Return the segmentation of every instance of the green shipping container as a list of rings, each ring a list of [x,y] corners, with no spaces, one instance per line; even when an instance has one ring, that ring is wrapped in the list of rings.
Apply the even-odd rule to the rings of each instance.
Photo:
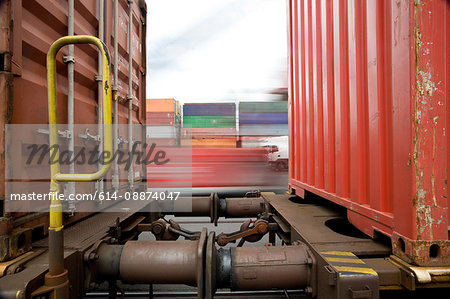
[[[236,121],[235,116],[184,116],[183,119],[183,126],[186,127],[235,127],[236,125]]]
[[[261,113],[287,113],[288,111],[288,102],[286,101],[281,101],[277,102],[240,102],[239,105],[239,112],[242,113],[254,113],[252,112]]]

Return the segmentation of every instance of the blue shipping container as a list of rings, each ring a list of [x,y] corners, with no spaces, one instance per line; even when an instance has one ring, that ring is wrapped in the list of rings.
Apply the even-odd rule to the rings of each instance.
[[[239,116],[239,124],[288,124],[288,114],[286,113],[240,113]]]
[[[223,103],[219,104],[183,104],[183,115],[186,116],[235,116],[236,112],[236,105],[233,103]]]

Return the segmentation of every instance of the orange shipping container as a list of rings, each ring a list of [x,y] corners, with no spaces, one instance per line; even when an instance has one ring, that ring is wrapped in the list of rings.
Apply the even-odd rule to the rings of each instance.
[[[235,148],[236,146],[236,139],[232,138],[216,139],[212,138],[208,139],[207,138],[203,139],[181,139],[181,146],[184,147],[203,148],[201,147],[216,148]]]
[[[146,112],[169,112],[177,114],[179,114],[180,110],[179,106],[179,102],[174,99],[147,99],[146,106]]]

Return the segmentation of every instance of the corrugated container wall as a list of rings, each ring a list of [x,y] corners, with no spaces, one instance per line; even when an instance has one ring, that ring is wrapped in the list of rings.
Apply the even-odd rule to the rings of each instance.
[[[448,171],[450,160],[448,131],[450,127],[449,104],[450,2],[443,0],[414,1],[408,0],[397,1],[379,0],[375,1],[357,0],[328,1],[322,0],[290,0],[289,4],[290,78],[289,84],[290,150],[289,185],[301,197],[307,190],[347,208],[349,221],[371,237],[383,233],[391,238],[394,254],[411,263],[438,266],[450,265]]]
[[[4,130],[5,124],[48,124],[47,78],[46,59],[47,52],[54,41],[68,34],[68,1],[51,1],[29,0],[18,1],[2,0],[0,4],[0,138],[0,172],[1,200],[5,195],[5,181]],[[118,74],[117,91],[119,103],[118,121],[121,125],[119,135],[125,139],[129,139],[126,127],[128,120],[128,100],[132,99],[132,124],[145,124],[146,112],[145,108],[146,40],[146,10],[144,1],[131,1],[132,9],[132,43],[128,46],[129,1],[121,0],[118,3]],[[96,48],[90,45],[75,45],[74,51],[74,121],[76,125],[97,124],[98,104],[98,85],[94,77],[98,74],[98,54]],[[90,35],[99,37],[99,5],[102,1],[74,0],[74,35]],[[68,55],[68,47],[63,47],[57,56],[57,66],[58,123],[67,123],[67,97],[68,91],[67,66],[63,61],[63,55]],[[108,48],[111,59],[111,77],[114,69],[114,32],[113,28],[114,12],[113,1],[102,0],[104,5],[104,41]],[[21,226],[38,225],[47,221],[48,214],[43,214],[32,222],[17,221]],[[128,83],[129,47],[132,52],[132,83],[131,94],[129,94]],[[65,218],[66,223],[84,217],[87,213],[78,213],[71,217]],[[119,170],[121,180],[127,181],[127,173],[121,166]],[[106,188],[111,188],[111,170],[108,175]],[[78,137],[79,132],[75,132],[76,142],[80,141]],[[0,236],[5,232],[0,224]],[[17,214],[12,216],[21,218],[22,214]],[[135,168],[135,169],[142,176],[146,175]],[[141,136],[133,136],[138,141]],[[45,232],[48,225],[43,225]],[[95,135],[95,130],[90,132]]]

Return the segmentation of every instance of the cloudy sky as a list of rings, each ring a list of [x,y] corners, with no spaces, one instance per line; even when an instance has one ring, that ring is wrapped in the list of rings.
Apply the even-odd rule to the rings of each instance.
[[[266,92],[276,88],[286,87],[286,63],[287,43],[286,20],[286,0],[146,0],[148,9],[147,44],[148,53],[147,98],[175,98],[183,102],[233,101],[240,100],[261,100],[274,98]]]

